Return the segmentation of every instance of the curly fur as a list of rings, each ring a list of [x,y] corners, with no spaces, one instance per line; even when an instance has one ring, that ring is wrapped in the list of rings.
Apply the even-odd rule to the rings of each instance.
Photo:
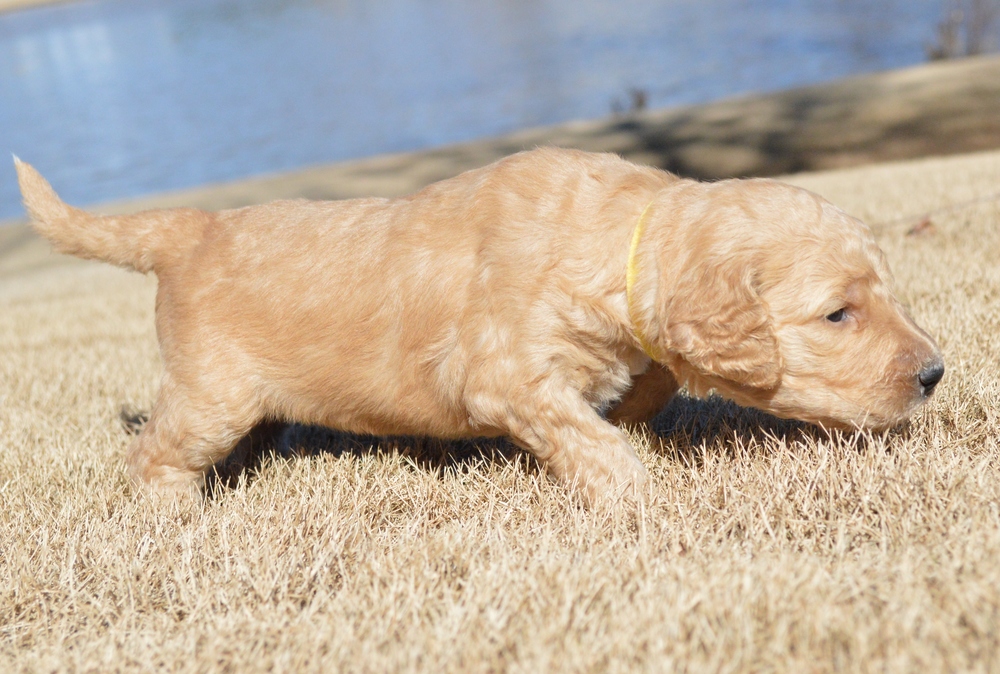
[[[65,205],[32,167],[17,161],[22,194],[35,226],[61,251],[155,273],[159,279],[156,322],[165,372],[149,422],[128,451],[129,474],[137,485],[158,494],[197,494],[207,469],[220,460],[258,423],[274,420],[301,421],[355,432],[446,437],[507,436],[536,456],[556,478],[579,487],[591,502],[641,493],[648,477],[623,432],[610,422],[637,423],[652,417],[684,383],[697,395],[711,390],[774,414],[837,426],[889,426],[906,418],[926,397],[917,375],[941,359],[936,345],[907,315],[888,289],[888,268],[866,227],[811,193],[766,179],[700,184],[609,155],[540,148],[446,180],[405,198],[331,202],[287,201],[214,213],[189,209],[153,211],[122,217],[98,217]],[[635,316],[626,302],[626,269],[633,228],[647,206],[650,218],[643,237]],[[655,364],[641,351],[633,319],[663,357]],[[845,320],[833,324],[825,316],[846,307]]]

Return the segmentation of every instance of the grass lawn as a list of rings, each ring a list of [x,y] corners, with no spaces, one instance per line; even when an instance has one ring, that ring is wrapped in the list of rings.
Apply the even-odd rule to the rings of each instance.
[[[895,271],[897,293],[944,350],[947,371],[932,400],[906,427],[883,435],[828,435],[717,400],[678,399],[633,439],[659,490],[655,500],[638,518],[617,518],[586,510],[505,442],[474,447],[413,440],[373,441],[299,427],[285,434],[285,449],[190,513],[165,512],[131,496],[122,462],[129,438],[118,418],[121,408],[150,409],[160,370],[153,324],[155,278],[37,252],[37,243],[0,253],[0,671],[70,670],[547,672],[724,671],[998,671],[1000,661],[1000,152],[796,176],[788,181],[813,189],[871,224]]]

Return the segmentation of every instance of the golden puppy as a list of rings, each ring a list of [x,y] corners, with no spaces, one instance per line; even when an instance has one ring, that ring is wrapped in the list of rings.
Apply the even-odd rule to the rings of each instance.
[[[156,210],[122,217],[99,217],[64,205],[36,170],[16,161],[24,202],[35,226],[59,251],[157,274],[156,324],[165,370],[150,420],[127,453],[133,482],[157,494],[198,493],[207,471],[258,423],[270,420],[298,421],[361,433],[430,435],[445,438],[505,435],[534,455],[558,480],[577,485],[592,502],[641,490],[647,477],[625,434],[601,416],[623,424],[647,420],[684,384],[697,395],[713,389],[743,405],[828,426],[883,428],[902,421],[927,399],[944,370],[935,342],[908,317],[887,286],[889,269],[868,228],[810,192],[765,179],[701,184],[611,156],[540,148],[435,184],[409,197],[332,202],[286,201],[214,213],[191,209]]]

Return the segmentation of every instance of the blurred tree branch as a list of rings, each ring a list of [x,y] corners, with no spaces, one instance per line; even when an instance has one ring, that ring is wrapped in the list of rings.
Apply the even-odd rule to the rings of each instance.
[[[1000,0],[950,0],[947,4],[947,17],[938,25],[936,42],[926,48],[928,59],[937,60],[977,55],[995,51],[998,47],[998,18],[1000,18]]]

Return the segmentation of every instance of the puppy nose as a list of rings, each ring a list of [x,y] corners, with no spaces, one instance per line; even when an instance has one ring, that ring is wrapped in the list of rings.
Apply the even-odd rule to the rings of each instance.
[[[918,379],[922,387],[923,396],[929,396],[937,384],[942,379],[944,372],[944,366],[942,360],[936,360],[924,368],[918,375]]]

